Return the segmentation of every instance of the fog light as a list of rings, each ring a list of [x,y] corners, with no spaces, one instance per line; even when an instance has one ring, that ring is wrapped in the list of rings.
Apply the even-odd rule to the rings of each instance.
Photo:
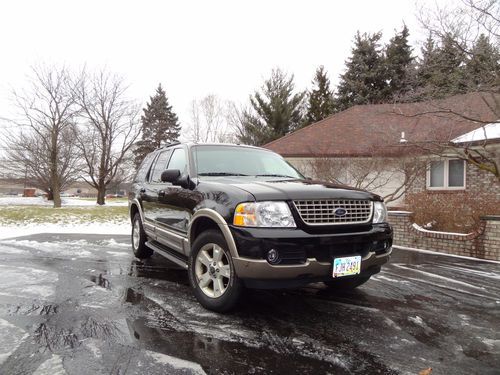
[[[279,260],[279,254],[277,250],[273,249],[272,249],[268,251],[267,256],[267,261],[270,263],[274,264],[278,262]]]

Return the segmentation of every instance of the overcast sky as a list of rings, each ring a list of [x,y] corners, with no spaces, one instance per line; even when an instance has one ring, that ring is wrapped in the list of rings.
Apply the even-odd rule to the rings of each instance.
[[[23,86],[31,65],[39,63],[62,64],[75,68],[83,66],[106,66],[111,70],[124,76],[131,86],[130,94],[144,104],[161,81],[174,108],[185,126],[189,121],[189,104],[191,100],[212,93],[237,102],[246,102],[250,93],[261,85],[274,66],[295,74],[297,89],[308,88],[317,65],[324,65],[328,71],[332,82],[336,83],[351,49],[353,37],[357,30],[364,32],[383,31],[385,42],[405,23],[410,28],[412,44],[424,38],[415,17],[416,11],[415,0],[278,1],[242,0],[222,1],[71,1],[2,1],[0,5],[1,58],[0,63],[0,116],[8,116],[12,112],[9,96],[12,87]]]

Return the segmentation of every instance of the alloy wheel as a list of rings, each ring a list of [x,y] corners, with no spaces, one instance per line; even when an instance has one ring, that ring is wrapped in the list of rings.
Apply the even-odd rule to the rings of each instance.
[[[212,298],[217,298],[223,295],[229,285],[231,274],[231,270],[228,256],[223,248],[216,244],[212,243],[208,243],[201,248],[196,257],[195,264],[195,274],[198,285],[205,295]]]

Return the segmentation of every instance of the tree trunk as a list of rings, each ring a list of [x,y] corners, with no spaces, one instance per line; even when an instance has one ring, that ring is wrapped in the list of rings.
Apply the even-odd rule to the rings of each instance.
[[[99,184],[99,185],[97,188],[97,202],[95,202],[99,205],[105,205],[105,200],[106,186],[103,184]]]
[[[59,208],[61,207],[61,203],[60,188],[59,183],[54,183],[53,186],[52,190],[53,198],[53,207],[55,208]]]

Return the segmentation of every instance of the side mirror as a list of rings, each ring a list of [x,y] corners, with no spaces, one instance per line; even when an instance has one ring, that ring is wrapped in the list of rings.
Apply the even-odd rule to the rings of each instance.
[[[174,183],[179,179],[180,175],[181,175],[180,170],[176,169],[170,169],[163,171],[161,175],[161,181],[163,182],[167,182]]]

